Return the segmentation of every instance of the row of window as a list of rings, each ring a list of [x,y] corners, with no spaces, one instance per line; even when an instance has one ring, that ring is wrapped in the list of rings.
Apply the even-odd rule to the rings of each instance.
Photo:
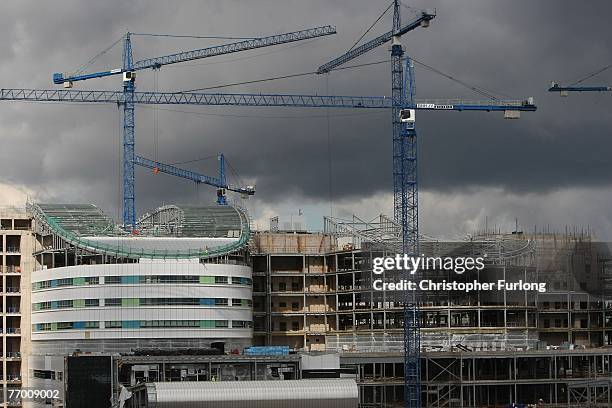
[[[234,284],[252,286],[252,279],[243,277],[183,275],[132,275],[130,276],[107,276],[103,277],[103,283],[101,283],[101,277],[82,277],[55,279],[44,281],[36,282],[32,284],[32,289],[36,290],[59,287],[92,285],[105,284]]]
[[[98,329],[100,326],[98,321],[82,321],[78,322],[65,322],[43,323],[33,324],[32,327],[34,332],[45,331],[68,330],[75,329]]]
[[[97,329],[101,328],[112,329],[121,328],[119,329],[161,328],[252,328],[252,321],[234,320],[230,321],[226,320],[148,320],[144,321],[136,320],[128,321],[105,321],[102,327],[98,321],[64,322],[42,323],[33,324],[32,327],[33,332],[66,330],[87,329]]]
[[[231,301],[231,306],[246,307],[252,307],[252,302],[250,299],[226,298],[106,298],[102,305],[99,299],[84,299],[64,300],[40,302],[33,304],[33,311],[61,309],[105,306],[108,307],[124,307],[147,306],[229,306]]]

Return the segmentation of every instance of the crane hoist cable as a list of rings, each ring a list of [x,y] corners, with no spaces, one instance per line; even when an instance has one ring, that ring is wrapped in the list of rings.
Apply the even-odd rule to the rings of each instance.
[[[179,165],[187,164],[202,161],[207,160],[218,157],[218,155],[211,155],[209,156],[208,156],[196,159],[186,161],[170,163],[169,164],[174,166]]]
[[[480,95],[493,100],[499,100],[500,98],[484,88],[472,85],[419,60],[412,58],[413,61],[424,68],[429,70],[463,86],[464,87]],[[316,71],[302,73],[271,77],[254,80],[223,84],[186,90],[182,91],[184,93],[203,91],[243,85],[298,77],[316,75]],[[335,68],[331,71],[336,71],[354,69],[386,63],[390,61],[390,59],[386,59],[377,61],[340,67]],[[509,96],[498,92],[495,92],[502,96]]]
[[[239,185],[244,186],[242,185],[246,185],[241,178],[236,170],[232,165],[230,161],[226,158],[225,159],[225,164],[227,164],[231,172],[235,178],[238,184]]]
[[[348,52],[354,49],[359,43],[371,30],[382,18],[391,8],[395,2],[391,2],[389,5],[372,24],[359,38],[349,49],[347,52]]]
[[[579,79],[574,82],[571,83],[567,86],[573,86],[583,82],[586,80],[596,76],[602,73],[611,68],[612,68],[612,64],[609,64],[605,66],[595,71],[594,71]]]
[[[95,61],[97,59],[101,56],[105,54],[109,51],[116,45],[124,39],[124,36],[122,36],[114,42],[109,46],[98,53],[91,58],[85,63],[75,68],[72,74],[73,75],[78,75],[82,73],[87,68],[92,65]]]

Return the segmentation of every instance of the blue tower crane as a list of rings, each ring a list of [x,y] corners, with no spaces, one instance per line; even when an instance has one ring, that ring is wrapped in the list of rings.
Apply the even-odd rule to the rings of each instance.
[[[559,92],[560,96],[565,97],[569,96],[569,92],[612,92],[612,86],[562,86],[555,82],[552,82],[548,90],[550,92]]]
[[[430,21],[436,17],[436,10],[424,10],[413,20],[402,27],[399,0],[393,0],[393,21],[392,30],[379,36],[319,67],[318,74],[329,73],[340,66],[391,40],[391,62],[392,120],[394,217],[402,229],[402,252],[414,257],[419,254],[418,229],[418,199],[417,134],[415,126],[415,110],[430,108],[434,110],[458,110],[455,102],[419,102],[415,100],[415,85],[412,61],[406,57],[406,67],[403,71],[402,62],[404,52],[400,41],[402,35],[419,27],[429,27]],[[420,344],[420,327],[419,302],[415,292],[408,291],[404,300],[404,396],[405,406],[412,408],[421,406]],[[523,108],[534,106],[533,98],[521,102],[519,109],[504,108],[505,118],[518,118]],[[472,103],[460,100],[459,105],[478,105],[478,102]],[[491,100],[492,106],[500,102]]]
[[[609,64],[597,70],[586,75],[579,79],[574,81],[570,84],[565,86],[559,85],[557,82],[553,81],[550,86],[548,90],[550,92],[558,92],[560,96],[565,97],[569,96],[569,92],[612,92],[612,86],[586,86],[578,85],[585,81],[598,75],[612,68],[612,64]]]
[[[143,92],[135,91],[133,100],[136,105],[184,105],[217,106],[266,107],[367,109],[390,109],[396,106],[390,97],[382,96],[349,96],[302,94],[227,93],[177,92]],[[125,100],[123,91],[91,90],[11,88],[0,88],[0,101],[27,102],[64,102],[105,104],[123,104]],[[471,111],[504,112],[507,116],[508,112],[532,112],[538,109],[531,98],[524,100],[500,100],[480,101],[458,100],[416,100],[413,106],[401,106],[420,111]]]
[[[56,84],[62,84],[69,89],[75,82],[122,74],[123,78],[123,183],[123,219],[124,227],[134,229],[136,221],[136,215],[134,187],[135,129],[135,87],[136,71],[147,69],[158,69],[166,65],[265,47],[325,36],[337,33],[335,28],[330,26],[323,26],[310,29],[265,37],[246,40],[223,45],[210,47],[172,54],[164,56],[146,59],[134,62],[133,59],[131,33],[126,34],[123,41],[123,68],[66,77],[60,73],[55,73],[52,80]]]
[[[227,205],[226,191],[233,191],[247,197],[255,194],[255,186],[246,185],[245,187],[228,184],[226,180],[225,163],[225,158],[222,153],[218,156],[219,164],[219,172],[218,177],[212,177],[200,174],[196,172],[180,168],[173,165],[145,158],[141,156],[135,155],[134,160],[134,164],[143,167],[151,169],[155,173],[161,172],[167,174],[196,182],[198,184],[206,184],[217,188],[217,203],[220,205]]]

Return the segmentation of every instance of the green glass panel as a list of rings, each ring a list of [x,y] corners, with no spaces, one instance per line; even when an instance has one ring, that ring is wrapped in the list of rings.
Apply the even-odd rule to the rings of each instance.
[[[138,298],[126,298],[122,299],[122,306],[124,307],[139,306],[140,302],[140,299]]]
[[[203,284],[214,284],[215,282],[215,277],[213,276],[200,276],[200,283]]]
[[[214,328],[215,326],[215,321],[213,320],[201,320],[200,323],[200,327],[203,328]]]

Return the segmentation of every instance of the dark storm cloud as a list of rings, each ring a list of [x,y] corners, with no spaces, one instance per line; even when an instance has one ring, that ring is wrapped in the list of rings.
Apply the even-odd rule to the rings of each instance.
[[[408,54],[470,83],[518,98],[534,96],[539,107],[537,114],[525,113],[520,121],[505,121],[496,113],[431,112],[418,114],[422,187],[428,190],[444,192],[471,187],[486,186],[521,192],[610,184],[612,139],[610,135],[612,95],[576,95],[564,100],[545,91],[551,79],[563,80],[599,68],[612,60],[612,28],[609,23],[612,7],[609,1],[493,1],[489,0],[435,1],[410,1],[413,7],[436,7],[438,15],[429,29],[410,32],[403,40]],[[74,69],[121,36],[127,29],[136,32],[242,36],[263,35],[328,24],[336,25],[340,34],[296,46],[286,46],[164,68],[157,74],[159,90],[180,90],[309,71],[346,50],[387,5],[387,1],[216,1],[64,1],[58,2],[6,1],[0,16],[0,87],[50,87],[52,72]],[[158,158],[164,161],[179,162],[224,152],[243,179],[257,182],[259,200],[272,204],[289,195],[325,201],[329,194],[329,154],[331,147],[333,196],[337,199],[367,196],[391,190],[390,114],[386,112],[358,113],[348,110],[329,110],[331,143],[328,147],[326,110],[171,107],[162,109],[192,111],[196,114],[158,110]],[[0,108],[0,181],[26,185],[54,200],[95,202],[108,209],[119,207],[120,117],[117,107],[1,103]],[[219,91],[379,95],[390,95],[389,68],[386,63],[358,70],[338,71],[326,77],[305,77],[224,89]],[[212,199],[213,190],[203,186],[197,191],[191,183],[141,170],[137,171],[137,204],[144,209],[160,203]],[[479,98],[473,93],[416,65],[418,98]],[[201,40],[158,40],[138,36],[134,41],[136,59],[214,43]],[[137,109],[137,152],[153,157],[155,124],[151,107]],[[121,66],[120,47],[115,47],[90,69]],[[79,89],[120,88],[120,80],[113,78],[78,84]],[[155,73],[139,73],[137,89],[153,90]],[[388,58],[387,45],[356,62],[375,61]],[[215,163],[210,161],[189,165],[192,169],[214,173]],[[388,18],[372,35],[388,30]],[[612,73],[599,79],[612,83]]]

